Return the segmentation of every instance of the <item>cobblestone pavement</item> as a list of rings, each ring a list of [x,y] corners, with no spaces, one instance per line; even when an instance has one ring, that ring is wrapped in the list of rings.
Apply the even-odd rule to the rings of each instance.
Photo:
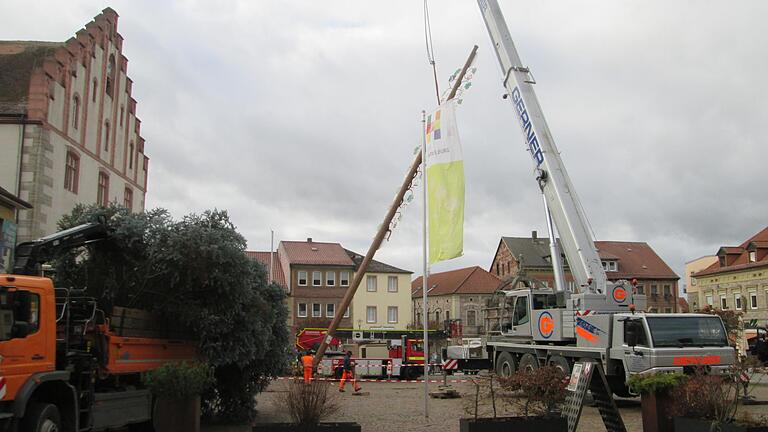
[[[363,391],[370,393],[366,396],[353,396],[349,388],[346,393],[337,393],[337,383],[329,383],[335,395],[339,397],[342,405],[342,410],[327,421],[354,421],[360,423],[363,431],[370,432],[432,431],[449,432],[459,431],[459,418],[469,416],[465,410],[474,402],[474,388],[472,384],[462,383],[452,384],[463,396],[459,399],[429,399],[429,418],[424,418],[424,398],[423,383],[364,383]],[[266,391],[257,397],[258,418],[256,422],[288,421],[287,414],[277,401],[279,393],[285,391],[287,381],[274,381]],[[642,432],[641,415],[639,399],[622,399],[617,401],[628,432]],[[578,430],[584,432],[596,432],[605,430],[596,407],[584,406]],[[203,427],[204,432],[244,432],[250,429],[246,426],[212,427]],[[768,400],[768,386],[756,386],[753,394],[760,400]],[[768,412],[767,406],[751,406],[742,408],[755,414]],[[430,389],[435,389],[438,384],[430,384]],[[498,406],[499,413],[505,410]]]

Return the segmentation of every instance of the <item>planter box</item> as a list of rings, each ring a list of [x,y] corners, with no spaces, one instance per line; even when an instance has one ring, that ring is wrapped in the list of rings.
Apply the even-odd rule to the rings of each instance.
[[[675,417],[674,422],[675,432],[707,432],[718,431],[718,429],[713,427],[713,422],[706,420],[686,418],[679,417]],[[722,424],[718,432],[768,432],[768,426],[744,426],[732,423]]]
[[[668,411],[672,401],[667,391],[663,391],[658,393],[641,394],[641,405],[643,432],[674,432],[673,423]]]
[[[160,397],[156,399],[154,408],[153,423],[154,427],[157,432],[200,432],[200,396],[187,399],[170,399]]]
[[[267,423],[255,424],[252,429],[255,432],[266,432],[270,431],[281,432],[303,432],[326,431],[351,432],[361,432],[362,430],[360,425],[355,422],[322,422],[317,425],[299,425],[291,423]]]
[[[460,418],[460,432],[513,432],[517,431],[524,432],[532,431],[541,432],[563,432],[567,431],[567,419],[560,417],[549,418],[533,417],[499,417],[495,418]]]

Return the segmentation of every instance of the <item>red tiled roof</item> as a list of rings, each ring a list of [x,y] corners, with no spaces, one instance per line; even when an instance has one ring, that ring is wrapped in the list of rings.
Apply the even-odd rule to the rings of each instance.
[[[343,247],[338,243],[332,243],[301,241],[280,241],[287,256],[288,262],[291,265],[297,264],[304,265],[333,265],[355,267],[353,262]]]
[[[605,253],[605,257],[618,257],[618,271],[606,273],[609,279],[613,280],[620,279],[679,279],[679,277],[655,252],[647,243],[643,242],[595,241],[595,245],[598,249],[598,253],[602,258]]]
[[[440,273],[430,274],[428,280],[429,287],[427,292],[428,296],[435,296],[457,294],[491,294],[496,291],[501,281],[498,277],[477,266],[469,267]],[[422,277],[418,276],[412,283],[412,297],[422,297]]]
[[[274,282],[284,287],[287,287],[285,277],[277,252],[273,252],[272,261],[272,277]],[[270,252],[266,251],[246,251],[246,256],[252,260],[256,261],[262,264],[268,272],[270,261]]]
[[[744,250],[743,248],[739,247],[731,247],[725,246],[720,248],[718,252],[722,251],[726,254],[741,254]]]
[[[748,249],[754,246],[756,248],[762,249],[763,248],[768,248],[768,241],[752,241],[748,244],[747,249]]]
[[[686,313],[690,312],[690,308],[688,303],[686,299],[679,296],[677,300],[678,304],[678,312],[682,313]]]
[[[740,255],[729,265],[725,266],[721,266],[719,260],[712,264],[708,267],[692,275],[694,277],[698,277],[758,267],[768,267],[768,254],[755,262],[749,262],[749,252],[746,248],[752,243],[761,244],[768,243],[768,226],[745,241],[738,247]],[[717,251],[725,250],[726,254],[731,254],[726,250],[733,249],[738,249],[733,247],[722,247]],[[761,249],[764,246],[756,246]]]

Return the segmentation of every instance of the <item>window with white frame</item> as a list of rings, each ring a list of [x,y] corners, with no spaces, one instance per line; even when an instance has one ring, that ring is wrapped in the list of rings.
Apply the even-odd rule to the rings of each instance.
[[[377,278],[376,276],[368,275],[366,281],[367,291],[370,292],[376,292],[377,290]]]
[[[320,271],[313,271],[312,274],[312,285],[315,286],[321,286],[322,282],[322,272]]]
[[[664,291],[664,295],[667,296],[667,295],[671,295],[671,285],[665,284],[663,287]]]
[[[725,295],[721,295],[721,299],[720,297],[721,303],[721,309],[726,309],[728,308],[727,303],[727,298]]]
[[[638,286],[637,284],[637,294],[644,295],[645,293],[644,286],[643,284],[639,284]]]
[[[297,316],[300,317],[307,317],[307,304],[305,303],[299,303],[298,305],[298,309]]]
[[[749,262],[751,263],[756,261],[756,251],[750,251],[749,254]]]
[[[713,295],[706,295],[706,304],[710,306],[713,306]]]
[[[652,286],[651,284],[651,294],[653,295],[657,295],[658,293],[658,289],[657,285],[653,284]]]
[[[615,261],[602,261],[602,265],[605,271],[617,271],[617,262]]]
[[[349,318],[350,316],[350,307],[347,307],[347,308],[343,316],[343,318]]]
[[[757,309],[758,305],[757,298],[757,292],[750,292],[750,308],[753,309]]]
[[[335,317],[335,304],[331,303],[327,304],[326,305],[326,316],[327,318],[331,318]]]
[[[313,303],[312,306],[312,317],[320,317],[322,316],[321,311],[321,304],[315,303]]]
[[[297,280],[298,278],[298,285],[301,286],[307,286],[307,271],[300,270],[302,271],[298,271]]]
[[[327,271],[326,274],[326,286],[335,286],[336,275],[335,271]]]
[[[737,310],[741,310],[742,308],[742,298],[740,293],[735,293],[734,296],[734,301],[735,309]]]
[[[476,311],[474,310],[468,310],[467,313],[467,325],[470,326],[476,326]]]
[[[341,271],[340,274],[340,286],[349,286],[350,272],[348,271]]]
[[[367,306],[366,311],[366,319],[367,323],[376,323],[377,319],[377,307],[375,306]]]
[[[388,292],[398,292],[398,280],[397,276],[388,276]]]
[[[398,321],[398,307],[396,306],[388,306],[387,313],[387,319],[388,323],[397,323]]]

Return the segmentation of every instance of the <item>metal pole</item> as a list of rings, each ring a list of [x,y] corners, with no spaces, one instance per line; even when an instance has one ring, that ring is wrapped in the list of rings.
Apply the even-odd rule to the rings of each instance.
[[[413,162],[402,184],[400,189],[388,211],[374,238],[364,259],[355,273],[353,280],[348,289],[339,307],[340,313],[337,313],[328,328],[326,336],[322,341],[313,359],[313,368],[317,368],[319,362],[332,339],[347,308],[351,302],[354,295],[359,286],[371,260],[381,245],[386,235],[389,230],[389,226],[403,200],[405,194],[410,187],[421,163],[422,159],[422,154],[418,153]]]
[[[566,287],[560,249],[556,240],[554,227],[546,196],[542,194],[547,221],[547,225],[550,241],[550,246],[551,262],[553,267],[554,273],[555,291],[562,292],[566,291]]]
[[[269,279],[269,284],[273,283],[273,271],[274,241],[274,230],[271,230],[271,237],[270,258]]]
[[[337,313],[328,328],[326,336],[322,341],[313,359],[313,368],[317,368],[319,362],[332,339],[341,320],[355,293],[370,262],[383,241],[386,234],[389,230],[389,226],[403,200],[405,194],[411,185],[422,161],[422,151],[417,154],[407,174],[401,187],[377,232],[365,257],[356,272],[354,278],[347,291],[339,307],[341,313]],[[452,99],[455,95],[468,68],[475,56],[478,48],[475,44],[472,50],[447,99]]]
[[[426,113],[422,110],[422,144],[421,148],[422,160],[422,187],[423,209],[423,267],[422,290],[422,298],[423,310],[425,310],[423,327],[424,363],[424,416],[428,419],[428,383],[429,379],[428,370],[429,355],[428,340],[428,316],[427,293],[429,269],[427,256],[428,252],[428,236],[427,232],[428,216],[427,188],[426,137]]]

